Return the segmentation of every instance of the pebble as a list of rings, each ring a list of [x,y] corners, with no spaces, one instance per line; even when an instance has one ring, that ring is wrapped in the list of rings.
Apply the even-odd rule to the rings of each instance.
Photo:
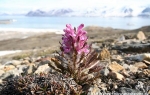
[[[118,72],[124,69],[123,66],[122,66],[116,62],[115,61],[111,63],[108,67],[109,69],[113,71]]]

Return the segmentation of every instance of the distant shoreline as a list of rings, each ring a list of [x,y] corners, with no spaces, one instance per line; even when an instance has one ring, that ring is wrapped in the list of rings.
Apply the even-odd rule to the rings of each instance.
[[[50,32],[58,34],[63,34],[63,31],[58,29],[39,29],[25,28],[0,28],[0,32],[33,32],[38,33],[39,31],[39,33],[43,32],[41,33],[46,32]]]
[[[62,34],[63,34],[63,31],[62,30],[54,29],[31,29],[27,28],[29,29],[23,28],[0,28],[0,41],[5,40],[9,40],[10,39],[17,38],[24,39],[32,36],[39,35],[47,33]]]

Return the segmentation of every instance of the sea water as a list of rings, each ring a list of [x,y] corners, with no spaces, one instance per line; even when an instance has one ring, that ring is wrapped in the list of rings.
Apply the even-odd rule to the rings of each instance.
[[[80,24],[82,23],[86,26],[92,26],[90,25],[105,27],[110,27],[120,29],[132,29],[141,28],[139,27],[150,25],[150,18],[136,17],[38,17],[20,16],[0,16],[0,20],[10,19],[14,21],[13,22],[9,24],[0,24],[0,28],[22,28],[39,29],[64,29],[66,24],[71,24],[76,27]]]

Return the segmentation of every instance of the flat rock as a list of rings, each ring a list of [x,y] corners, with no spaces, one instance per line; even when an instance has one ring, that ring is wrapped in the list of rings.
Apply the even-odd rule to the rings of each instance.
[[[150,59],[150,53],[144,53],[142,54],[132,55],[125,58],[127,59],[135,61],[141,61],[145,60],[149,61]]]
[[[138,53],[145,52],[150,52],[150,43],[143,44],[141,43],[134,43],[136,44],[131,43],[129,44],[125,44],[121,45],[123,44],[119,45],[114,45],[112,48],[112,49],[117,50],[119,50],[125,52],[134,52]]]
[[[138,93],[138,95],[143,95],[143,93],[137,90],[132,89],[130,88],[122,87],[119,89],[120,93]]]
[[[127,39],[129,40],[118,41],[114,44],[119,45],[125,45],[134,44],[138,44],[142,42],[140,40],[132,39]]]
[[[145,63],[141,62],[138,62],[133,65],[134,66],[138,68],[141,69],[149,68],[148,67]]]
[[[122,66],[116,62],[115,61],[111,63],[108,67],[109,69],[113,71],[118,72],[124,69],[123,66]]]

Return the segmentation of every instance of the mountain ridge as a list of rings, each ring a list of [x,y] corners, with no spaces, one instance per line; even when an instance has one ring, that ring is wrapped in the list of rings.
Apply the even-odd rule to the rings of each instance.
[[[144,17],[142,16],[149,16],[150,18],[150,6],[140,7],[135,8],[133,7],[128,6],[124,6],[122,7],[109,7],[93,8],[89,8],[78,10],[73,9],[69,8],[68,8],[52,9],[48,11],[46,11],[38,9],[34,11],[30,11],[25,15],[28,16],[70,16],[68,17],[73,16],[90,16],[88,17],[92,16],[105,17],[126,17],[130,16],[131,17],[138,16],[142,17],[140,16]]]
[[[74,16],[78,16],[95,17],[150,17],[150,5],[146,5],[148,6],[108,6],[94,7],[90,7],[78,9],[74,8],[58,8],[45,10],[43,9],[38,9],[29,11],[23,14],[21,12],[21,15],[30,16],[28,17],[37,16],[65,16],[70,17]],[[17,13],[1,13],[0,11],[0,15],[19,15],[19,13],[15,14]]]

